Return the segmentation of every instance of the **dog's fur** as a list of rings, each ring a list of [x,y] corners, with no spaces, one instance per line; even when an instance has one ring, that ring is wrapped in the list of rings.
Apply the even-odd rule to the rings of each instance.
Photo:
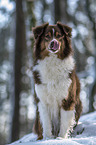
[[[77,124],[82,110],[82,106],[79,95],[80,93],[80,84],[75,72],[75,62],[73,57],[73,53],[71,45],[71,33],[72,29],[69,27],[60,23],[58,21],[56,25],[50,25],[47,23],[37,27],[33,28],[34,38],[35,38],[34,57],[34,62],[33,73],[35,82],[35,86],[37,107],[37,112],[36,119],[34,127],[35,132],[38,134],[39,139],[43,137],[43,138],[60,137],[67,138],[71,129]]]

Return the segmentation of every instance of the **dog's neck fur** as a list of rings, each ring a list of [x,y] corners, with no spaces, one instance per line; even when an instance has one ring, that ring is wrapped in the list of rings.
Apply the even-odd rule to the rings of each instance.
[[[40,78],[42,82],[42,83],[46,84],[47,83],[55,81],[56,83],[56,80],[60,80],[58,81],[62,80],[62,76],[63,78],[67,75],[74,69],[75,63],[74,59],[71,55],[67,58],[66,58],[63,60],[59,59],[56,54],[50,54],[47,58],[46,56],[44,60],[38,60],[38,65],[37,65],[32,69],[35,70],[39,71],[41,78]]]

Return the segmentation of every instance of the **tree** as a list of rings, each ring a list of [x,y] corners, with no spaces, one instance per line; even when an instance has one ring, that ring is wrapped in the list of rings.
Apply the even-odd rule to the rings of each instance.
[[[24,16],[23,7],[23,0],[16,0],[16,32],[15,49],[15,54],[14,59],[15,57],[14,64],[14,88],[13,105],[13,113],[12,120],[11,137],[11,142],[15,141],[15,140],[19,139],[20,125],[20,113],[19,115],[20,107],[20,95],[22,88],[21,78],[22,76],[21,72],[22,62],[22,58],[23,52],[25,49],[26,45],[25,28]]]
[[[61,17],[60,4],[60,0],[54,0],[54,7],[55,11],[54,9],[55,13],[55,24],[57,21],[61,21]]]

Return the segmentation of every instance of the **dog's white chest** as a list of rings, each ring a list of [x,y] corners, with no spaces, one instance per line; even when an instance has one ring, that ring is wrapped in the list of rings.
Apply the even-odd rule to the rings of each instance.
[[[71,79],[69,77],[69,73],[73,70],[74,66],[74,60],[71,55],[67,58],[63,60],[58,59],[56,55],[52,54],[48,57],[47,57],[43,60],[38,61],[38,65],[37,65],[32,69],[38,71],[40,73],[40,77],[42,84],[38,85],[36,83],[35,88],[36,92],[39,99],[46,104],[50,104],[50,105],[55,102],[59,103],[61,102],[63,98],[67,97],[68,91],[68,89],[71,83]]]

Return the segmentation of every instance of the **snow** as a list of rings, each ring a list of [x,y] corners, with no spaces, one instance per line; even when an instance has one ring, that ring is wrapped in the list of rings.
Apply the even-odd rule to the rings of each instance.
[[[59,137],[55,139],[41,140],[37,141],[37,135],[36,135],[32,133],[24,136],[24,137],[17,141],[9,145],[96,145],[96,110],[95,112],[85,115],[81,116],[81,118],[80,118],[78,126],[76,127],[74,133],[72,134],[72,138],[67,139],[59,138]]]

